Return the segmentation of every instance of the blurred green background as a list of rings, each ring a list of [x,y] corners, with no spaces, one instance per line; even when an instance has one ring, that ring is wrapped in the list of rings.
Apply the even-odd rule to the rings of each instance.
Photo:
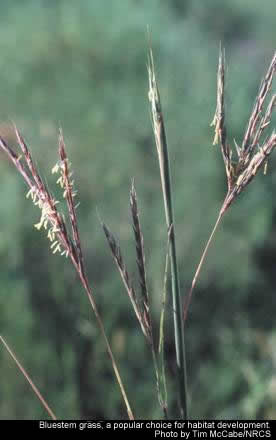
[[[158,167],[147,97],[147,24],[150,29],[170,149],[175,208],[177,241],[182,293],[187,293],[201,253],[215,220],[226,189],[224,169],[218,147],[212,147],[213,131],[210,127],[216,105],[216,75],[219,41],[226,47],[227,73],[227,126],[230,139],[241,140],[262,77],[275,49],[276,0],[257,1],[185,0],[79,0],[0,0],[0,133],[12,146],[16,143],[9,123],[14,120],[27,140],[42,175],[51,189],[56,187],[50,171],[56,161],[58,126],[62,126],[75,177],[80,205],[78,209],[79,223],[89,276],[136,418],[159,418],[161,414],[157,401],[151,357],[112,259],[98,220],[97,210],[119,240],[130,272],[135,279],[135,249],[128,202],[131,177],[135,178],[145,242],[148,278],[157,331],[166,248],[166,232]],[[276,419],[276,333],[275,329],[276,239],[275,158],[271,158],[266,176],[259,175],[230,209],[215,238],[195,292],[186,330],[190,418]],[[37,232],[32,225],[38,221],[39,211],[25,198],[26,186],[5,155],[0,151],[0,329],[59,418],[126,418],[126,414],[103,343],[85,295],[70,262],[58,255],[52,255],[45,234]],[[27,419],[48,418],[46,414],[5,350],[0,347],[0,419]],[[166,349],[170,409],[176,405],[173,331],[169,304],[166,327]]]

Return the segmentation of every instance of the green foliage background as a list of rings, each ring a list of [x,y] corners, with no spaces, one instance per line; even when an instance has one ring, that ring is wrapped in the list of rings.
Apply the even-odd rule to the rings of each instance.
[[[225,191],[224,167],[217,147],[212,147],[213,132],[210,126],[216,103],[216,73],[219,41],[225,46],[227,61],[227,116],[229,139],[241,140],[260,80],[275,49],[275,0],[237,0],[172,0],[168,2],[157,0],[79,0],[0,0],[0,132],[13,144],[14,138],[7,128],[7,122],[14,120],[23,133],[49,186],[55,188],[50,171],[56,160],[58,126],[62,125],[74,172],[80,203],[78,210],[81,233],[89,275],[136,417],[141,418],[157,418],[161,416],[157,401],[150,353],[145,343],[111,257],[97,217],[97,210],[119,240],[131,274],[135,272],[135,251],[128,202],[131,177],[135,177],[144,234],[148,277],[157,328],[159,314],[166,246],[166,233],[158,168],[147,98],[147,24],[150,28],[170,150],[173,177],[177,240],[182,291],[186,293],[204,245],[213,225]],[[186,331],[190,409],[190,418],[276,418],[275,296],[276,232],[275,161],[272,157],[267,176],[259,176],[232,207],[217,235],[203,269],[194,297]],[[0,330],[60,418],[126,418],[125,412],[107,355],[86,298],[68,260],[51,254],[46,237],[32,228],[39,216],[38,210],[25,199],[26,188],[7,158],[0,152]],[[0,351],[0,419],[32,419],[48,417],[2,347]],[[170,408],[175,408],[174,349],[170,312],[165,330]]]

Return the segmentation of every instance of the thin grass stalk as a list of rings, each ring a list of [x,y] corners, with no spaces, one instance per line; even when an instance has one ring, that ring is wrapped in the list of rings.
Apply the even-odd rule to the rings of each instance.
[[[163,412],[164,418],[168,420],[168,407],[167,402],[166,381],[164,365],[161,358],[161,368],[160,368],[155,349],[153,343],[151,345],[150,343],[152,355],[156,382],[157,393],[159,404]]]
[[[112,365],[123,399],[125,403],[129,419],[134,421],[134,416],[131,408],[129,402],[122,380],[115,359],[108,339],[105,330],[102,320],[95,302],[93,296],[92,292],[87,279],[85,275],[81,273],[79,273],[80,278],[83,285],[87,294],[88,298],[94,312],[96,319],[99,328],[105,343]]]
[[[31,387],[33,391],[49,415],[53,420],[57,420],[56,416],[34,383],[20,362],[17,358],[15,354],[10,347],[3,337],[0,334],[0,340],[19,369]]]
[[[160,358],[160,387],[162,390],[163,394],[162,398],[164,403],[164,413],[167,419],[168,417],[167,390],[166,376],[165,367],[164,344],[164,339],[165,339],[164,335],[165,315],[167,299],[167,285],[169,266],[169,259],[170,239],[171,227],[168,232],[167,248],[165,261],[165,265],[163,285],[162,304],[161,309],[159,329],[159,339],[158,350]]]
[[[188,312],[192,297],[193,291],[197,282],[201,269],[208,252],[210,246],[214,236],[221,221],[224,213],[224,211],[220,210],[219,214],[214,227],[210,235],[206,245],[204,249],[198,265],[193,279],[192,284],[185,301],[184,304],[183,311],[183,315],[184,325],[185,323],[187,318]]]
[[[162,345],[164,345],[164,328],[165,316],[167,297],[167,283],[168,279],[169,263],[169,258],[170,240],[169,236],[171,231],[171,228],[168,233],[168,239],[166,255],[165,262],[164,276],[163,283],[162,302],[160,318],[159,331],[159,339],[158,350],[160,354],[162,350]]]
[[[173,208],[171,184],[169,159],[167,143],[160,98],[155,74],[152,49],[150,47],[149,54],[148,68],[149,84],[149,100],[151,104],[151,108],[153,127],[158,155],[163,195],[166,220],[168,231],[171,227],[170,240],[170,260],[171,268],[172,290],[174,328],[176,355],[176,359],[179,387],[179,397],[181,417],[188,419],[187,400],[186,358],[185,355],[184,332],[182,309],[182,303],[180,293],[176,248],[174,224]]]

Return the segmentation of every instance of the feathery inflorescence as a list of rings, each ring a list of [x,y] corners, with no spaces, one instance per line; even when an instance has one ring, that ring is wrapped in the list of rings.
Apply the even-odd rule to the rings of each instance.
[[[243,139],[240,146],[234,141],[236,152],[230,147],[227,140],[225,122],[224,90],[225,70],[225,57],[220,50],[217,80],[217,107],[214,119],[211,125],[215,125],[215,135],[214,144],[220,142],[221,150],[225,166],[228,187],[228,191],[222,207],[222,214],[224,214],[239,194],[245,189],[268,159],[276,145],[276,134],[274,130],[262,140],[264,133],[268,130],[271,120],[271,116],[276,104],[276,94],[273,94],[265,110],[264,107],[265,103],[272,86],[272,82],[276,71],[276,51],[273,57],[266,74],[262,82],[251,113]]]
[[[82,285],[87,295],[91,306],[95,314],[96,320],[104,340],[122,396],[126,406],[129,418],[134,418],[113,354],[112,350],[105,332],[104,326],[95,301],[94,295],[90,286],[85,270],[76,214],[76,206],[74,203],[74,198],[76,194],[72,177],[71,165],[67,156],[63,135],[61,129],[59,136],[59,160],[53,168],[51,173],[60,173],[57,183],[63,190],[63,197],[66,201],[71,228],[71,232],[69,231],[65,221],[65,217],[64,213],[58,210],[57,206],[59,202],[50,194],[39,174],[33,160],[29,149],[18,129],[14,127],[18,142],[23,154],[20,157],[0,136],[0,146],[9,157],[29,187],[27,197],[31,197],[33,202],[41,211],[40,221],[34,225],[37,230],[43,228],[48,231],[47,236],[51,243],[50,246],[54,253],[58,252],[62,255],[70,257],[72,262],[75,267]]]
[[[227,138],[225,119],[225,57],[220,48],[217,78],[217,105],[215,115],[211,125],[215,125],[215,135],[213,145],[220,143],[220,147],[225,167],[228,189],[217,218],[216,222],[202,254],[193,279],[190,289],[186,298],[183,310],[184,321],[186,320],[191,300],[192,294],[204,261],[218,226],[226,212],[239,195],[248,185],[254,178],[260,169],[264,166],[264,173],[266,172],[266,168],[269,157],[276,145],[276,133],[274,129],[267,136],[263,138],[264,133],[268,130],[271,122],[271,116],[276,104],[276,93],[273,94],[265,109],[264,106],[269,93],[271,91],[273,79],[276,71],[276,51],[274,54],[265,76],[261,83],[247,126],[241,145],[240,147],[234,139],[235,151],[229,144]]]
[[[15,126],[15,131],[19,145],[23,154],[20,156],[8,146],[4,139],[0,138],[0,147],[6,152],[25,181],[29,189],[26,196],[27,198],[31,197],[32,201],[41,211],[40,221],[34,225],[36,229],[40,230],[42,228],[48,231],[47,236],[51,243],[51,248],[54,253],[59,252],[68,256],[69,254],[75,266],[78,267],[79,263],[76,248],[70,236],[64,220],[63,214],[58,211],[57,206],[59,202],[50,194],[46,186],[42,180],[33,161],[32,156],[22,136]]]

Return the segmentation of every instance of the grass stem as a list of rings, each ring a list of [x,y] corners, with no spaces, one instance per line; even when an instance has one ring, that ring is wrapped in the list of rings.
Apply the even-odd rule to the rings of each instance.
[[[53,411],[51,409],[48,404],[39,391],[22,365],[19,361],[16,356],[3,337],[0,334],[0,340],[14,361],[21,372],[22,373],[41,403],[49,415],[53,420],[57,420],[57,418]]]
[[[169,157],[165,128],[161,106],[161,102],[155,74],[152,50],[150,48],[149,55],[148,73],[149,75],[149,99],[151,104],[151,108],[153,127],[158,155],[163,195],[166,220],[168,230],[171,230],[169,235],[170,251],[170,259],[172,287],[173,314],[177,369],[179,384],[179,398],[181,418],[188,419],[187,400],[186,360],[185,356],[184,329],[182,311],[182,303],[180,293],[176,246],[174,223],[173,207],[171,183]]]
[[[185,324],[187,317],[188,312],[194,288],[198,279],[200,272],[208,251],[214,236],[221,221],[223,216],[224,212],[223,210],[220,210],[219,214],[213,229],[210,235],[206,245],[202,254],[198,265],[193,279],[191,287],[185,301],[183,311],[183,316],[184,324]]]

